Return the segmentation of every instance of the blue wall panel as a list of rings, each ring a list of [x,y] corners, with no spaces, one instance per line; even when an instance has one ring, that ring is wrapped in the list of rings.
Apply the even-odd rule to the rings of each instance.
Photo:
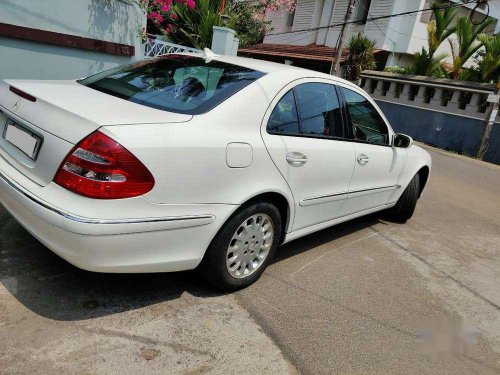
[[[443,113],[417,108],[392,103],[377,101],[377,103],[385,114],[394,130],[399,133],[408,134],[416,140],[431,145],[447,150],[470,156],[475,156],[480,144],[484,128],[483,121],[450,114]],[[490,145],[487,152],[483,160],[495,163],[500,164],[500,124],[495,123],[490,139]]]

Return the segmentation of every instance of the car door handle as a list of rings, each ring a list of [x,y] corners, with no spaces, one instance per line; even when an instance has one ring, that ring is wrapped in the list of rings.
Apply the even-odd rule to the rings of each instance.
[[[369,162],[369,158],[368,156],[364,154],[360,154],[357,158],[357,162],[362,165],[364,165],[368,163]]]
[[[287,162],[292,165],[302,165],[306,163],[307,161],[307,157],[304,155],[303,154],[294,152],[287,155],[286,158]]]

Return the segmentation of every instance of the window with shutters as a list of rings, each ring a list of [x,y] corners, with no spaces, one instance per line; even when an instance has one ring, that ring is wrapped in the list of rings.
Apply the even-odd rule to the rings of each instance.
[[[371,0],[359,0],[354,14],[354,21],[359,24],[366,24],[367,19],[369,14],[370,4],[371,6]]]

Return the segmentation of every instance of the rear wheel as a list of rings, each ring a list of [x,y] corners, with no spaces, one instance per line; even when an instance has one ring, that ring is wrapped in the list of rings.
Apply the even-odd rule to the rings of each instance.
[[[414,212],[419,195],[419,176],[420,175],[416,174],[411,181],[399,199],[395,206],[387,211],[388,218],[397,222],[403,223],[412,217]]]
[[[221,290],[228,291],[234,291],[245,287],[256,281],[264,271],[271,260],[278,246],[281,234],[281,219],[279,211],[274,205],[266,202],[258,202],[244,208],[231,217],[215,237],[208,249],[200,266],[200,270],[206,279]]]

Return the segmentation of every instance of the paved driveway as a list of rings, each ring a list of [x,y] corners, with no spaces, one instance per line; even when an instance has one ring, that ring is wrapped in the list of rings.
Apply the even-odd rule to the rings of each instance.
[[[78,270],[58,258],[39,244],[2,209],[0,213],[0,373],[145,373],[224,374],[243,373],[378,374],[401,373],[424,374],[476,374],[500,373],[500,167],[440,152],[432,152],[434,167],[429,186],[412,220],[404,225],[387,222],[374,215],[322,231],[281,247],[277,258],[257,284],[232,295],[218,295],[192,272],[161,275],[101,275]]]

